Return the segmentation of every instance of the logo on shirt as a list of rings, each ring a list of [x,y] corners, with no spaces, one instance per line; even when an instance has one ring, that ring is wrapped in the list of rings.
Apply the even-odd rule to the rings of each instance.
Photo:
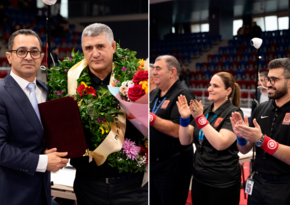
[[[216,127],[222,122],[223,118],[219,117],[216,121],[214,125],[214,127]]]
[[[282,123],[284,125],[289,125],[290,123],[290,113],[286,113]]]
[[[171,100],[165,100],[161,106],[161,109],[166,109],[170,101]]]

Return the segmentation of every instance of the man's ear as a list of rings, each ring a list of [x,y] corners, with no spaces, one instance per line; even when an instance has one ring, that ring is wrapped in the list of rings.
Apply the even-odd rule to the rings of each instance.
[[[175,76],[177,76],[177,70],[174,66],[171,70],[173,74],[173,78]]]
[[[112,43],[112,47],[114,51],[115,54],[116,48],[116,42],[114,40]]]
[[[6,52],[6,56],[8,61],[10,65],[12,64],[11,61],[11,57],[12,53],[10,52]]]

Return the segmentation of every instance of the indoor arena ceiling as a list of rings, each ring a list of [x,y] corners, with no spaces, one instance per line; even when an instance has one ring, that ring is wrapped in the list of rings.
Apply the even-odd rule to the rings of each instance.
[[[208,13],[209,8],[220,8],[225,9],[234,10],[234,16],[239,17],[243,15],[256,15],[283,11],[287,11],[289,6],[289,0],[177,0],[173,1],[159,0],[150,0],[152,6],[157,5],[157,3],[161,4],[165,2],[167,4],[172,4],[173,14],[173,22],[194,22],[207,21],[209,12]]]

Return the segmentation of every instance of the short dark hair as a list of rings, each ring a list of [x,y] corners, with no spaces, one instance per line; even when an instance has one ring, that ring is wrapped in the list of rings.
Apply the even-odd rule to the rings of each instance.
[[[10,36],[8,43],[8,51],[11,51],[13,47],[15,37],[18,35],[32,35],[36,37],[37,37],[38,40],[40,44],[40,50],[42,46],[42,42],[40,38],[33,30],[27,29],[21,29],[16,31]]]
[[[290,75],[290,59],[288,58],[277,58],[279,59],[275,59],[269,62],[268,67],[269,70],[277,68],[284,68],[284,76],[289,77]]]
[[[174,56],[170,55],[161,55],[163,56],[158,56],[155,61],[155,62],[161,60],[161,59],[165,59],[165,60],[167,64],[168,70],[170,71],[173,67],[176,68],[177,72],[177,75],[178,77],[181,72],[181,69],[180,64],[176,58]]]

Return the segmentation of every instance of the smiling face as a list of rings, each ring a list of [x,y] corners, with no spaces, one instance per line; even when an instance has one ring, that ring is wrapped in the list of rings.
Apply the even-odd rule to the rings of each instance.
[[[279,99],[287,95],[288,93],[288,85],[287,87],[288,81],[289,80],[284,78],[288,76],[284,76],[284,68],[276,68],[274,69],[269,70],[268,77],[276,79],[274,85],[273,85],[269,82],[267,82],[268,92],[268,97],[271,99]]]
[[[93,73],[98,73],[112,69],[113,55],[115,53],[116,47],[116,43],[114,40],[112,44],[109,44],[109,43],[105,34],[99,34],[101,35],[93,36],[84,36],[82,40],[82,47],[84,54],[86,60],[87,60],[89,67]]]
[[[11,51],[13,52],[6,52],[6,56],[11,67],[13,73],[26,80],[30,82],[32,82],[35,78],[38,70],[39,70],[44,54],[41,54],[41,57],[37,59],[32,58],[30,53],[29,52],[25,58],[20,58],[17,56],[15,51]],[[40,44],[36,36],[30,35],[26,35],[18,34],[14,39],[12,50],[16,50],[21,49],[25,50],[30,51],[36,50],[41,51]]]
[[[172,74],[172,70],[168,70],[167,64],[165,59],[163,59],[156,61],[154,64],[154,69],[152,73],[154,78],[154,82],[161,90],[165,89],[170,85],[173,73]],[[173,67],[172,69],[174,69]]]
[[[232,88],[228,87],[230,88],[225,89],[225,85],[223,81],[222,82],[222,78],[217,75],[214,75],[211,79],[210,83],[209,84],[208,91],[209,93],[208,100],[215,102],[213,103],[225,101],[227,96],[229,96],[232,90]]]

